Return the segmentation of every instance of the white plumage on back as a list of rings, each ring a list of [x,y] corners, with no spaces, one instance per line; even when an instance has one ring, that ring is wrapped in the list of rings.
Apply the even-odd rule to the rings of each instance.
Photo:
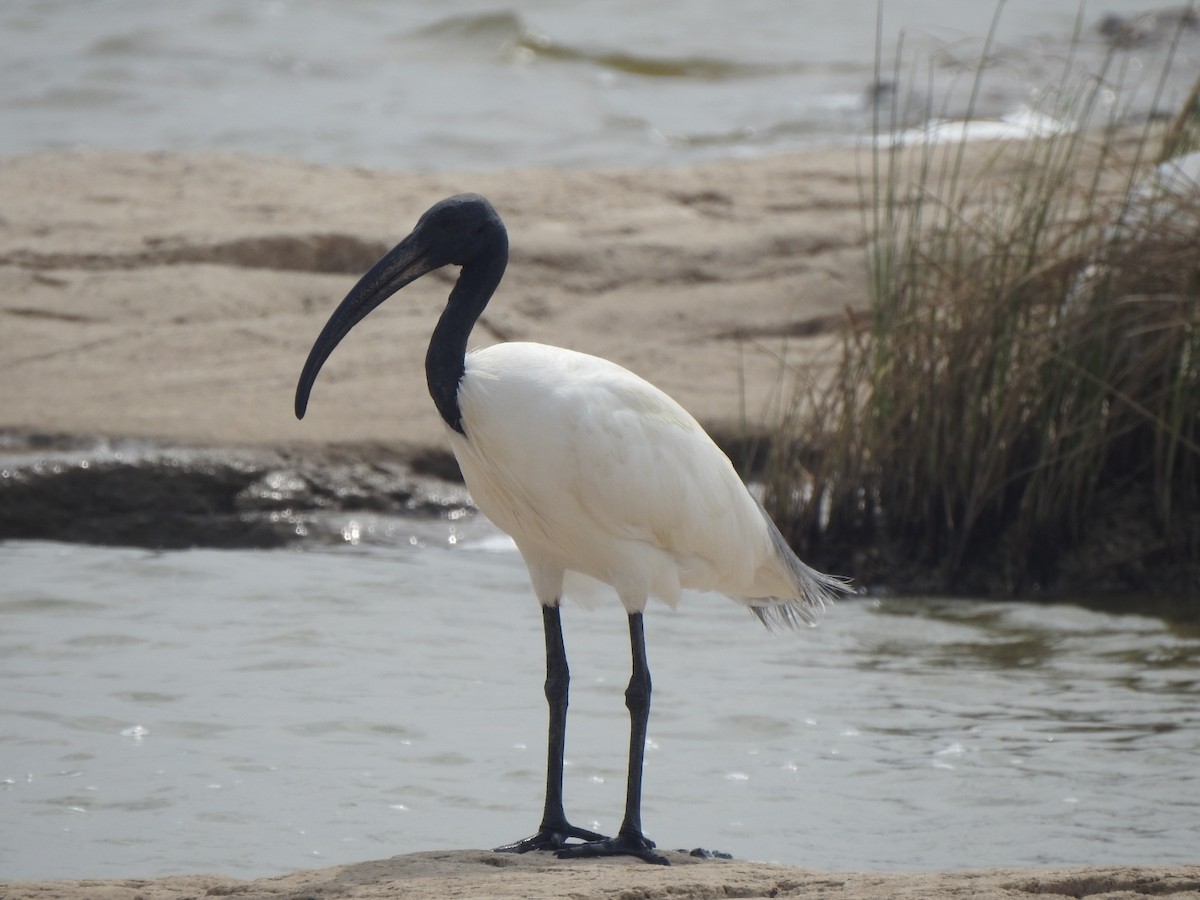
[[[641,611],[650,595],[676,605],[681,587],[719,591],[755,607],[805,604],[792,612],[810,619],[821,603],[822,588],[836,590],[840,584],[802,565],[777,536],[777,531],[742,483],[729,460],[688,412],[662,391],[622,367],[600,358],[539,343],[498,344],[469,354],[458,394],[466,435],[447,429],[466,484],[480,509],[513,538],[529,566],[541,603],[556,603],[565,571],[574,571],[614,586],[628,612]]]

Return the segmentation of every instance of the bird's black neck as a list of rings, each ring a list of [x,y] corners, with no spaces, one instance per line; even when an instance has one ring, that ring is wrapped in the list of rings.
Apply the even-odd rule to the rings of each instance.
[[[502,231],[494,244],[470,263],[463,265],[459,278],[451,293],[447,304],[432,334],[426,357],[426,369],[428,389],[441,416],[451,428],[465,435],[458,399],[459,384],[465,370],[465,358],[470,332],[499,284],[507,263],[508,252],[506,235]]]

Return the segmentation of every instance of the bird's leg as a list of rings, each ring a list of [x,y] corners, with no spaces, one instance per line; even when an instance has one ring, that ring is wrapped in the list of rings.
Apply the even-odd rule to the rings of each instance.
[[[568,701],[569,673],[562,633],[559,606],[542,606],[546,649],[546,669],[545,694],[549,709],[546,791],[543,817],[537,833],[525,839],[495,848],[497,852],[523,853],[532,850],[556,850],[567,846],[568,839],[575,838],[586,841],[605,840],[604,836],[569,824],[566,819],[562,799],[563,761],[565,746],[565,730]]]
[[[645,648],[642,613],[630,613],[629,620],[632,655],[632,674],[625,696],[631,719],[629,759],[625,816],[617,836],[593,841],[561,849],[556,853],[560,858],[620,855],[632,855],[655,864],[668,865],[669,861],[665,857],[654,852],[655,843],[643,836],[640,813],[643,762],[650,705],[651,683]]]

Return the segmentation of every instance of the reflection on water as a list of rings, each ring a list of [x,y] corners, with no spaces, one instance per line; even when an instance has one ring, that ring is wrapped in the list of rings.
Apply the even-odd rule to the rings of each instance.
[[[24,542],[0,543],[0,843],[5,877],[138,876],[209,870],[247,876],[418,850],[496,845],[533,831],[540,810],[545,746],[540,623],[520,560],[510,546],[467,523],[425,528],[389,546],[276,552],[197,551],[160,553]],[[737,855],[831,869],[938,869],[1003,864],[1194,862],[1200,749],[1200,633],[1148,617],[1030,604],[850,599],[834,608],[820,627],[797,635],[768,635],[747,613],[720,597],[692,596],[677,613],[654,607],[646,623],[656,690],[648,749],[644,814],[648,833],[666,847],[712,846]],[[564,616],[574,678],[565,787],[569,812],[580,825],[613,830],[621,816],[627,719],[622,695],[629,665],[624,618],[615,602],[591,613],[569,608]]]

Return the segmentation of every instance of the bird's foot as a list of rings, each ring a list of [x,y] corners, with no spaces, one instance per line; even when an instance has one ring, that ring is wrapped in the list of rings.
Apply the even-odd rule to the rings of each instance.
[[[649,863],[660,865],[670,865],[669,861],[666,857],[654,852],[655,844],[639,832],[627,832],[623,831],[613,838],[604,838],[561,848],[556,851],[558,858],[583,858],[607,856],[628,855],[637,857]]]
[[[542,825],[537,833],[527,838],[494,848],[494,852],[524,853],[536,850],[549,850],[556,851],[580,845],[567,844],[570,839],[576,839],[587,842],[600,842],[608,840],[604,835],[584,829],[563,822],[552,826]]]

